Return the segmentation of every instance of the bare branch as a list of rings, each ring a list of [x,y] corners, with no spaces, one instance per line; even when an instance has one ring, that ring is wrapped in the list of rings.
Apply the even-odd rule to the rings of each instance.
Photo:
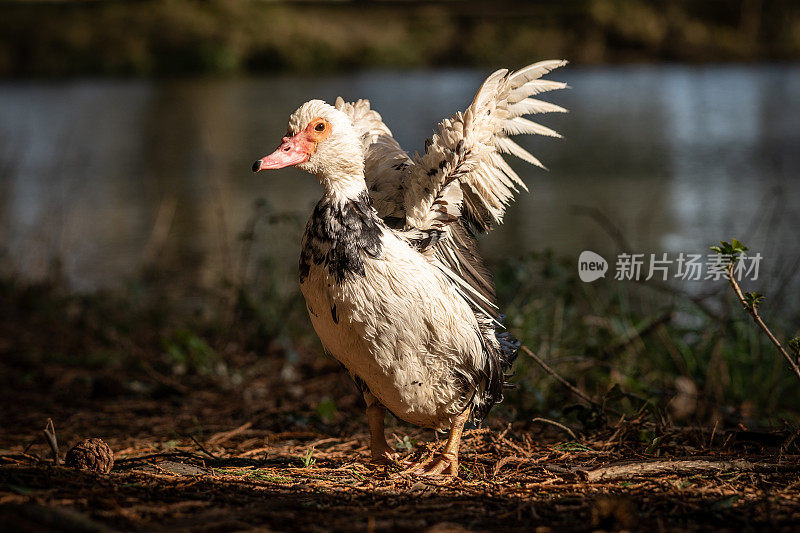
[[[763,330],[770,340],[776,347],[789,364],[795,375],[800,379],[800,368],[795,360],[782,345],[761,318],[758,313],[757,306],[755,303],[749,304],[746,299],[734,276],[734,266],[731,262],[727,268],[727,275],[729,282],[733,289],[738,299],[744,308],[751,316],[757,325]]]
[[[599,409],[602,408],[600,404],[592,399],[554,371],[553,369],[546,364],[543,360],[524,345],[521,345],[520,348],[524,353],[530,357],[549,374],[582,400],[591,405]]]

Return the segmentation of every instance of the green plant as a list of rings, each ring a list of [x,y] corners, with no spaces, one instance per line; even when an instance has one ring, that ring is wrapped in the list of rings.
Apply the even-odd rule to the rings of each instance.
[[[325,423],[329,423],[334,421],[336,417],[338,411],[337,410],[336,402],[330,398],[326,398],[319,403],[317,407],[317,414],[321,420]]]
[[[792,338],[788,341],[788,345],[795,353],[799,358],[800,356],[800,336]]]
[[[785,359],[796,376],[800,380],[800,368],[796,357],[791,356],[759,315],[758,309],[765,296],[758,292],[751,292],[743,293],[734,275],[734,265],[748,248],[735,238],[729,243],[720,240],[720,246],[711,246],[711,250],[730,258],[727,264],[727,278],[733,290],[741,304],[748,312],[754,321],[770,340]],[[796,339],[792,339],[789,343],[790,348],[797,352]]]
[[[748,247],[733,237],[731,243],[722,240],[718,246],[711,246],[710,249],[724,256],[730,257],[733,262],[737,261],[741,255],[747,251]]]
[[[506,400],[492,411],[499,417],[518,418],[546,417],[580,430],[605,425],[610,409],[634,417],[643,412],[653,421],[673,420],[706,423],[721,409],[737,414],[745,408],[751,421],[799,420],[800,389],[795,386],[794,377],[782,372],[769,340],[741,318],[724,312],[724,294],[709,292],[701,299],[674,286],[668,290],[650,283],[582,283],[575,274],[573,260],[544,252],[509,258],[492,265],[506,327],[553,370],[591,398],[603,403],[603,412],[578,404],[581,400],[555,379],[530,357],[521,352],[515,364],[512,381],[517,388],[506,391]],[[679,385],[691,387],[692,406],[678,419],[671,409],[671,400],[677,396]],[[781,326],[792,323],[794,311],[784,309],[772,319]],[[737,240],[722,252],[738,252],[745,246]]]
[[[165,351],[167,360],[172,366],[175,373],[179,374],[190,372],[201,374],[210,374],[214,369],[215,364],[221,361],[215,351],[207,344],[205,340],[188,330],[182,329],[175,332],[172,336],[162,339],[162,346]]]
[[[401,441],[399,438],[394,444],[395,450],[409,452],[413,450],[417,443],[417,439],[411,439],[408,435],[404,435]]]
[[[313,458],[314,450],[313,448],[309,448],[306,453],[302,458],[302,463],[305,468],[309,468],[313,466],[316,462],[316,458]]]

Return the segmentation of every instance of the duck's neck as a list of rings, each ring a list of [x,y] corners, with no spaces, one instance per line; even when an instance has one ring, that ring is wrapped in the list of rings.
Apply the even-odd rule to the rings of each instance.
[[[362,200],[365,196],[369,198],[367,191],[365,179],[363,172],[340,172],[326,173],[323,175],[318,175],[318,179],[325,189],[323,198],[328,200],[331,204],[344,204],[350,201],[357,201]]]
[[[342,230],[346,233],[356,225],[375,227],[383,227],[383,222],[378,216],[373,206],[372,199],[367,189],[363,174],[352,174],[347,176],[329,180],[319,179],[325,187],[324,193],[318,204],[315,216],[319,216],[337,219],[343,223]]]
[[[382,239],[385,227],[373,208],[362,174],[359,178],[344,182],[338,179],[335,184],[323,182],[326,186],[324,195],[317,205],[307,227],[306,240],[300,263],[300,278],[301,284],[308,274],[311,263],[324,264],[337,283],[355,276],[365,276],[365,257],[378,258],[382,256]]]

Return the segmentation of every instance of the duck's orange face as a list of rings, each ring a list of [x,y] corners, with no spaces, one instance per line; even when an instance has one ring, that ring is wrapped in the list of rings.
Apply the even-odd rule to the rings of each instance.
[[[288,134],[282,140],[281,144],[275,152],[255,162],[252,171],[257,172],[261,170],[276,169],[292,166],[308,161],[312,154],[316,152],[318,144],[330,136],[333,126],[323,118],[317,118],[309,122],[307,126],[295,135]]]

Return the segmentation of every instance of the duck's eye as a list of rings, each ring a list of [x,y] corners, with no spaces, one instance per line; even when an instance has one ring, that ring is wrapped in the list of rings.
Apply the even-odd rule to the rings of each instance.
[[[326,126],[324,122],[320,122],[315,125],[314,130],[321,133],[321,132],[325,131]]]

